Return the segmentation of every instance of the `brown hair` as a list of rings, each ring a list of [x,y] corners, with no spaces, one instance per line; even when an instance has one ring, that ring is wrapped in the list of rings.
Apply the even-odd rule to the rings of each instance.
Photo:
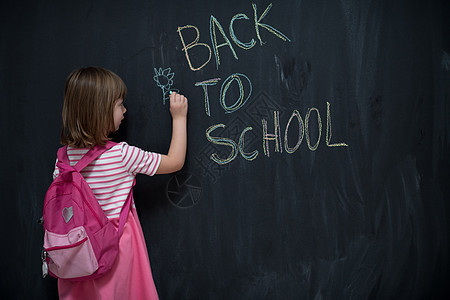
[[[61,144],[78,148],[87,147],[91,148],[96,145],[105,145],[109,134],[114,128],[113,112],[116,99],[125,99],[127,91],[126,86],[120,77],[111,71],[100,67],[88,67],[75,70],[69,75],[66,81],[65,88],[64,102],[62,114],[62,121]]]

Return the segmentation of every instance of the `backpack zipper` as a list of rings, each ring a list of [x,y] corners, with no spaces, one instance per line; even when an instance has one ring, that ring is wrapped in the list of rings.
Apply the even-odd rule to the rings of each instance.
[[[85,242],[88,238],[88,236],[86,236],[86,237],[79,241],[73,244],[62,246],[56,246],[45,249],[45,256],[49,256],[48,253],[50,251],[52,251],[64,249],[68,249],[76,247],[80,245]]]

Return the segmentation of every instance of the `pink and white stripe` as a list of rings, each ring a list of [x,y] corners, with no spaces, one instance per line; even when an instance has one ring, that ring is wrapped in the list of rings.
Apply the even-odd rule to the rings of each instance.
[[[132,186],[135,176],[139,173],[153,176],[156,172],[159,166],[161,159],[161,155],[157,153],[148,152],[136,147],[131,146],[124,142],[121,142],[102,154],[81,171],[81,173],[93,191],[99,203],[109,220],[120,216],[120,212]],[[87,152],[88,148],[76,148],[68,147],[68,155],[71,166],[74,166]],[[55,170],[53,174],[53,178],[58,177],[59,171],[55,165]]]

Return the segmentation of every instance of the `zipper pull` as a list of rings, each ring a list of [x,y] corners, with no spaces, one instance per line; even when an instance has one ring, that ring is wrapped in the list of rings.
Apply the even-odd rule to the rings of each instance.
[[[44,279],[48,274],[48,265],[46,260],[47,254],[47,253],[44,248],[41,254],[42,262],[42,275]]]

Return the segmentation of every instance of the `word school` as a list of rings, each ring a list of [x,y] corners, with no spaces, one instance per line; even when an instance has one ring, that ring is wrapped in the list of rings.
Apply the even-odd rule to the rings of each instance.
[[[292,154],[298,150],[305,136],[307,145],[311,151],[315,151],[318,147],[322,136],[322,121],[320,113],[317,108],[313,107],[308,109],[304,121],[297,109],[293,111],[286,125],[284,132],[284,143],[280,124],[279,115],[279,111],[274,111],[274,129],[273,133],[269,133],[267,120],[262,119],[262,147],[265,155],[270,158],[270,150],[269,143],[274,142],[275,152],[283,152],[283,148],[287,153]],[[240,154],[245,160],[252,161],[258,156],[259,152],[257,149],[251,152],[245,152],[244,148],[245,142],[245,134],[254,129],[250,126],[243,129],[237,142],[229,138],[213,136],[211,135],[216,129],[227,127],[223,124],[218,124],[209,127],[206,131],[206,136],[209,141],[215,144],[230,147],[230,151],[227,157],[221,157],[216,153],[211,154],[210,158],[218,164],[222,165],[227,164],[234,160]],[[330,103],[327,101],[326,132],[325,143],[327,147],[347,147],[348,145],[342,142],[338,143],[331,143],[332,131],[330,107]],[[292,141],[288,141],[288,134],[292,121],[296,119],[298,126],[298,135],[296,143],[293,147],[290,146]],[[310,117],[313,112],[317,115],[317,141],[313,144],[310,137]]]

